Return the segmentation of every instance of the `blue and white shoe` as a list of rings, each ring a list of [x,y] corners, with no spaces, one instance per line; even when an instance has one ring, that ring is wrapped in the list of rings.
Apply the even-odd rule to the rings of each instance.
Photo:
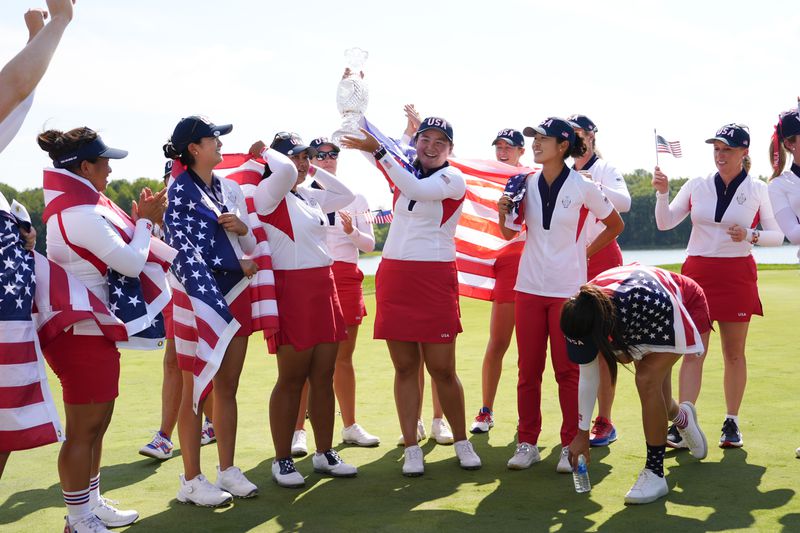
[[[170,459],[173,455],[173,444],[169,438],[161,432],[157,431],[150,443],[139,449],[139,454],[148,457],[160,460],[165,460]]]
[[[293,459],[289,457],[287,458],[274,460],[271,468],[272,474],[272,478],[279,486],[289,488],[296,488],[303,487],[305,483],[304,477],[296,470]]]
[[[720,448],[739,448],[743,446],[743,439],[742,434],[734,420],[730,418],[726,418],[721,429],[721,435],[719,444]]]

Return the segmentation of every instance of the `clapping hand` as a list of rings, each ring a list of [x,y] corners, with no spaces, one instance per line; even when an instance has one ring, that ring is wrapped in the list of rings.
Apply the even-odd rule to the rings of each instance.
[[[159,223],[163,220],[163,216],[167,206],[167,187],[156,193],[154,195],[149,187],[145,187],[140,193],[139,202],[132,202],[131,217],[135,222],[140,218],[147,219],[154,223]]]

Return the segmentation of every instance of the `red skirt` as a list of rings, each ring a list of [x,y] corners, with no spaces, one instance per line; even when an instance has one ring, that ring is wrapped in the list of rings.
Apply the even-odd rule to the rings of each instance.
[[[588,259],[587,268],[587,277],[590,281],[606,270],[623,265],[623,259],[621,250],[616,239],[615,239],[608,244]]]
[[[49,365],[61,382],[64,402],[68,404],[85,404],[110,402],[118,396],[118,386],[120,374],[120,354],[114,342],[102,336],[74,335],[73,328],[61,333],[42,350]]]
[[[700,334],[706,333],[712,329],[712,324],[707,299],[702,288],[697,282],[685,275],[674,275],[673,278],[680,287],[683,304],[690,316]]]
[[[335,343],[347,339],[346,326],[337,294],[335,283],[331,267],[326,267],[292,270],[274,270],[276,292],[279,320],[279,331],[267,339],[269,352],[275,354],[279,346],[290,345],[296,351],[302,351],[323,343]]]
[[[335,261],[332,266],[336,289],[344,317],[345,323],[348,326],[360,325],[364,317],[367,313],[363,297],[362,282],[364,278],[363,272],[358,268],[357,264],[344,261]]]
[[[237,337],[249,337],[252,332],[252,312],[250,295],[250,291],[246,289],[229,304],[229,310],[233,317],[239,322],[240,326],[234,336]],[[194,370],[195,358],[184,356],[177,354],[177,363],[180,370],[192,372]],[[170,323],[173,323],[172,316],[172,302],[168,306],[170,309]],[[174,324],[172,330],[172,337],[168,329],[167,338],[174,338]]]
[[[515,302],[516,296],[515,288],[519,265],[524,243],[515,243],[507,248],[495,261],[494,267],[495,283],[492,295],[492,301],[499,303],[511,303]]]
[[[733,322],[748,322],[753,314],[763,316],[763,311],[757,287],[757,267],[752,255],[743,257],[721,258],[714,257],[688,256],[680,272],[696,281],[704,291],[708,304],[712,321]]]
[[[376,275],[376,293],[377,307],[374,332],[374,338],[379,339],[414,342],[435,343],[451,343],[462,330],[458,297],[458,282],[455,262],[409,261],[382,259]]]

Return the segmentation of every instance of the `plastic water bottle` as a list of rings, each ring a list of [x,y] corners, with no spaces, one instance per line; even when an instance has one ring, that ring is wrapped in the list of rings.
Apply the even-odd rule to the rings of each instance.
[[[580,454],[578,458],[578,466],[573,472],[573,480],[576,493],[585,493],[591,491],[591,485],[589,477],[588,470],[584,455]]]

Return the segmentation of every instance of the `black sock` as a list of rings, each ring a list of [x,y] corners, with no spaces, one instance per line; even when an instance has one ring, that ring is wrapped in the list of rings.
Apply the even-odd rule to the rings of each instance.
[[[653,472],[660,477],[664,477],[663,465],[665,453],[666,445],[654,446],[647,444],[647,458],[645,467]]]

